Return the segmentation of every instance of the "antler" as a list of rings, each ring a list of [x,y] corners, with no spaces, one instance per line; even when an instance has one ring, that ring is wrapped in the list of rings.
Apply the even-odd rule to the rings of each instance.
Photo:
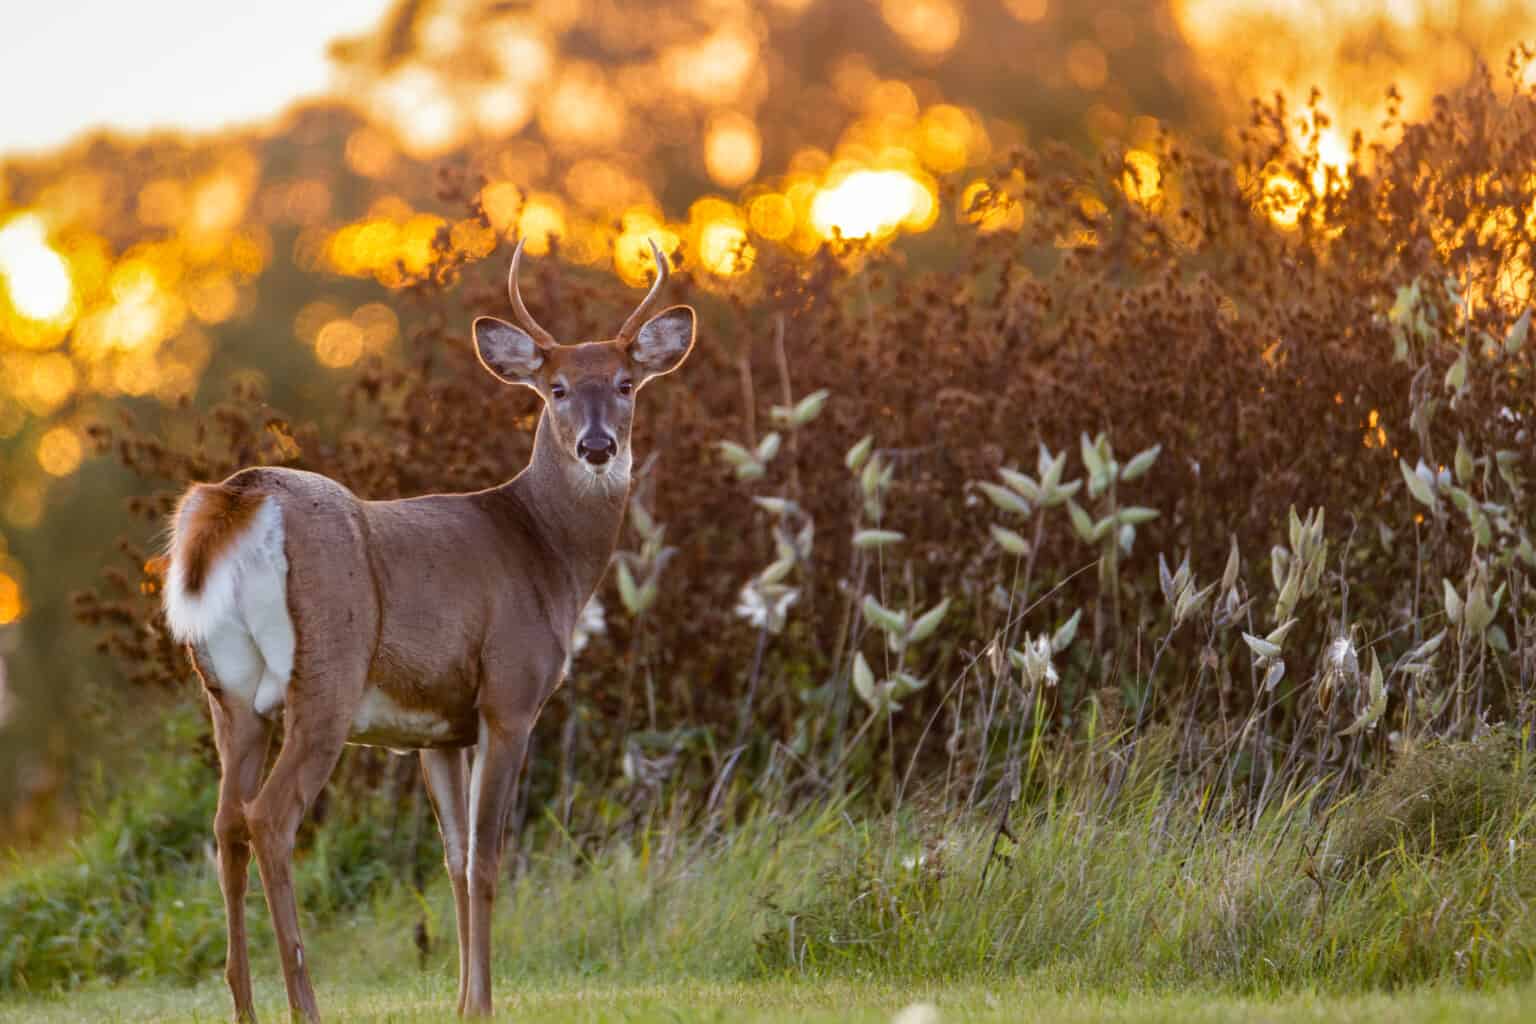
[[[553,336],[536,322],[528,310],[521,297],[518,282],[518,269],[526,237],[517,242],[512,258],[508,278],[508,292],[517,322],[535,341],[542,348],[553,348],[558,344]]]
[[[617,340],[627,345],[631,342],[659,297],[661,290],[669,275],[668,262],[662,251],[652,239],[648,239],[657,267],[657,275],[648,293],[619,330]]]

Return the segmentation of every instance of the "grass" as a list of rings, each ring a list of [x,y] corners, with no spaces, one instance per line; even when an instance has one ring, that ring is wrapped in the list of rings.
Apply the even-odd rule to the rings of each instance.
[[[1052,992],[1024,978],[992,984],[967,983],[918,985],[842,981],[713,983],[682,979],[619,986],[573,980],[516,987],[503,981],[497,1003],[499,1019],[579,1024],[789,1021],[923,1024],[961,1022],[1153,1022],[1246,1021],[1289,1022],[1528,1021],[1536,987],[1526,986],[1487,992],[1435,986],[1399,993],[1328,996],[1306,991],[1274,997],[1245,997],[1219,992],[1097,994]],[[227,995],[220,984],[208,980],[190,989],[163,985],[90,990],[65,998],[28,1000],[0,1007],[0,1021],[57,1022],[217,1021],[228,1017]],[[452,981],[445,976],[418,976],[366,983],[321,978],[322,1012],[334,1021],[454,1022]],[[259,1016],[268,1021],[287,1019],[279,981],[269,979],[257,988]],[[931,1004],[938,1017],[913,1011],[897,1016],[914,1004]]]
[[[1482,741],[1423,750],[1326,819],[1300,792],[1252,825],[1202,816],[1198,794],[1179,795],[1152,760],[1126,774],[1113,803],[1105,797],[1100,756],[1089,748],[1053,761],[1049,793],[1015,812],[1011,839],[997,844],[987,823],[907,814],[864,818],[837,802],[790,812],[738,810],[734,824],[651,820],[596,845],[576,844],[551,823],[534,821],[522,871],[500,894],[495,951],[502,1007],[512,1015],[554,1020],[885,1019],[906,1002],[933,1000],[953,1019],[1393,1019],[1514,1018],[1536,975],[1536,797],[1528,763],[1505,742]],[[186,770],[159,787],[140,787],[60,860],[28,867],[0,883],[0,1015],[30,1020],[222,1019],[222,914],[213,866],[194,841],[192,820],[207,810]],[[455,958],[450,901],[438,871],[420,896],[369,854],[380,847],[348,839],[362,825],[336,817],[317,831],[299,864],[299,897],[322,1006],[350,1019],[435,1020],[451,1008]],[[280,975],[258,886],[248,902],[257,990],[270,1018],[282,1017]],[[414,938],[422,924],[433,941],[423,957]]]

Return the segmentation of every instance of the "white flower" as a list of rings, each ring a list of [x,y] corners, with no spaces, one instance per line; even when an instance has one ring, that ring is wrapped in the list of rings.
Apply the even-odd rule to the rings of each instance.
[[[570,652],[572,657],[581,652],[588,644],[591,637],[606,634],[606,619],[605,610],[598,596],[594,594],[582,610],[572,634]]]
[[[1052,646],[1050,637],[1043,635],[1032,638],[1027,638],[1021,650],[1009,650],[1009,657],[1012,662],[1021,672],[1027,685],[1033,687],[1043,684],[1048,688],[1054,688],[1059,681],[1059,677],[1052,663]]]
[[[1351,641],[1344,635],[1332,642],[1328,650],[1327,659],[1328,669],[1350,683],[1358,681],[1359,673],[1357,653]]]
[[[786,622],[788,610],[796,601],[799,595],[798,589],[780,584],[767,584],[755,580],[744,585],[739,595],[736,614],[749,622],[754,628],[763,629],[773,634],[780,633]]]

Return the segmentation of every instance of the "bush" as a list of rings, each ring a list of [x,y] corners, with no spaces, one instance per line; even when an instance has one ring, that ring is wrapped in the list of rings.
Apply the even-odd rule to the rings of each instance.
[[[893,805],[917,782],[946,807],[1010,800],[1040,747],[1101,730],[1120,735],[1129,758],[1156,728],[1175,740],[1178,783],[1213,793],[1223,812],[1256,818],[1271,801],[1317,781],[1335,798],[1390,759],[1389,733],[1413,742],[1471,736],[1486,722],[1530,719],[1536,654],[1532,597],[1533,345],[1529,345],[1536,107],[1530,87],[1501,90],[1483,73],[1418,124],[1390,124],[1341,177],[1289,141],[1295,112],[1258,104],[1234,162],[1168,137],[1160,148],[1158,189],[1129,188],[1123,153],[1017,152],[966,204],[972,223],[931,233],[908,250],[836,245],[807,260],[764,246],[750,275],[728,281],[676,279],[669,297],[702,304],[701,345],[689,369],[644,403],[635,444],[650,454],[620,559],[631,578],[658,577],[658,596],[643,606],[609,582],[606,634],[593,638],[546,727],[561,749],[534,777],[545,792],[593,784],[640,803],[669,777],[707,793],[742,773],[822,794],[860,784]],[[338,422],[291,424],[248,391],[204,416],[188,444],[164,442],[152,426],[100,431],[99,441],[147,480],[174,485],[136,506],[148,524],[161,523],[179,486],[260,461],[324,471],[371,498],[489,486],[526,459],[536,402],[489,383],[464,336],[471,315],[502,303],[501,257],[476,263],[443,236],[437,265],[405,291],[420,301],[412,349],[359,372]],[[128,543],[130,561],[78,607],[135,682],[180,685],[188,674],[157,621],[145,551]],[[543,259],[524,292],[559,338],[606,336],[630,304],[604,283]],[[445,195],[472,204],[473,184],[449,181]]]

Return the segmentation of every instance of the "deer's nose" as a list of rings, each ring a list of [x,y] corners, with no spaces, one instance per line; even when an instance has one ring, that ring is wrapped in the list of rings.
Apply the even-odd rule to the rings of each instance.
[[[582,437],[576,446],[577,456],[593,465],[602,465],[608,462],[616,453],[617,445],[613,438],[603,435]]]

